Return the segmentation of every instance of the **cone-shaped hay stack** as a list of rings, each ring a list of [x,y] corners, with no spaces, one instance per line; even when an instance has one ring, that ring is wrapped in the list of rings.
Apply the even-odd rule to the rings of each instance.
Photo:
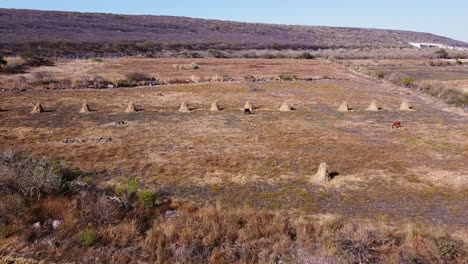
[[[327,182],[331,181],[331,177],[330,174],[327,169],[327,164],[325,163],[321,163],[317,172],[313,178],[312,180],[314,181]]]
[[[399,110],[406,111],[413,111],[413,107],[411,106],[409,101],[408,100],[404,100],[401,105]]]
[[[40,102],[39,102],[35,104],[32,111],[31,112],[31,113],[36,114],[36,113],[40,113],[44,112],[44,110]]]
[[[345,100],[338,109],[339,112],[348,112],[350,109],[348,104]]]
[[[292,111],[292,108],[285,102],[283,103],[282,104],[279,110],[280,111],[284,112],[291,111]]]
[[[244,111],[246,110],[250,111],[251,114],[253,111],[253,104],[249,101],[247,101],[244,107]]]
[[[181,105],[180,110],[179,108],[179,112],[186,112],[184,113],[190,112],[190,110],[188,106],[187,102],[184,101]]]
[[[218,103],[219,102],[214,101],[216,102],[213,102],[211,106],[210,111],[215,112],[220,111],[220,109]]]
[[[127,113],[133,113],[137,112],[137,110],[135,104],[132,102],[130,102],[127,107],[125,111]]]
[[[88,106],[87,102],[83,102],[80,110],[79,113],[84,114],[90,113],[91,110],[90,109],[89,104]]]
[[[380,107],[378,106],[376,101],[374,99],[366,110],[367,111],[379,111],[380,109]]]

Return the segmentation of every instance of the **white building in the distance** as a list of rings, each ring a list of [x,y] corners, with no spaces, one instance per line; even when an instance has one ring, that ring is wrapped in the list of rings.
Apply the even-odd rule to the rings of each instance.
[[[410,42],[409,44],[414,47],[421,49],[430,48],[438,48],[445,49],[462,50],[468,50],[468,48],[467,47],[451,46],[443,44],[431,43],[418,43]]]

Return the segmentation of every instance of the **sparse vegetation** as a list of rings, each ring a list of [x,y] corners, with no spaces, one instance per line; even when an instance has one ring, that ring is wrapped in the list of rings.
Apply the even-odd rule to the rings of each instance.
[[[155,205],[155,200],[157,196],[156,192],[152,191],[144,190],[145,191],[141,191],[137,192],[137,201],[144,206],[149,208],[153,208]]]
[[[444,49],[441,49],[435,52],[435,53],[439,59],[449,59],[450,57],[448,52]]]
[[[297,76],[290,74],[281,74],[278,76],[281,81],[292,81],[298,78],[297,77]]]
[[[36,69],[21,75],[2,75],[0,82],[16,81],[34,92],[2,91],[0,122],[0,150],[15,148],[34,152],[34,164],[59,159],[67,160],[73,174],[61,165],[62,179],[57,188],[47,188],[31,198],[14,188],[9,176],[0,182],[0,251],[47,262],[115,262],[130,263],[134,261],[172,263],[184,262],[293,263],[319,262],[352,263],[463,263],[467,255],[466,237],[460,228],[465,222],[465,191],[461,179],[466,166],[463,116],[407,95],[405,89],[350,73],[343,65],[364,64],[362,73],[389,78],[392,71],[397,85],[405,84],[404,77],[412,78],[412,89],[420,89],[428,83],[433,95],[453,99],[458,83],[421,82],[421,76],[400,65],[403,61],[354,61],[235,59],[196,59],[201,66],[197,71],[191,68],[192,59],[109,58],[100,63],[87,60],[57,60],[55,67]],[[68,87],[103,87],[121,80],[132,86],[135,81],[150,78],[156,71],[167,86],[96,90],[47,90],[43,87],[57,87],[67,79],[73,84]],[[321,162],[326,162],[334,175],[330,182],[309,182]],[[464,72],[464,66],[429,67],[426,62],[416,61],[418,69],[426,69],[429,73]],[[137,115],[124,114],[124,105],[130,102],[143,106],[145,111]],[[185,100],[195,107],[190,116],[177,112],[177,106]],[[417,111],[401,112],[396,110],[404,99],[409,99]],[[43,102],[47,112],[31,115],[31,102]],[[88,115],[77,114],[84,100],[92,103],[93,112]],[[339,114],[335,110],[345,99],[355,112]],[[386,111],[372,113],[364,110],[375,99]],[[241,111],[246,101],[251,101],[254,115],[244,115]],[[210,103],[220,101],[221,111],[209,112]],[[292,104],[298,111],[279,113],[280,102],[287,110]],[[10,166],[0,166],[0,176],[9,175]],[[366,63],[377,65],[388,63],[393,66],[367,68]],[[275,57],[299,55],[271,51]],[[391,129],[393,121],[401,121],[402,129]],[[132,47],[122,42],[122,49]],[[91,140],[100,137],[113,140]],[[214,80],[226,83],[209,83]]]
[[[31,199],[38,199],[41,195],[48,194],[52,194],[60,192],[62,186],[64,175],[64,171],[61,165],[55,162],[45,159],[38,159],[30,155],[12,152],[3,152],[0,157],[0,170],[3,172],[0,179],[3,188],[11,192],[20,194],[26,198]]]
[[[119,195],[123,195],[129,198],[130,198],[134,197],[137,193],[140,186],[140,184],[137,178],[135,177],[130,177],[130,178],[122,180],[119,185],[115,187],[115,193]]]
[[[97,239],[97,233],[94,229],[90,228],[88,228],[77,234],[79,240],[82,245],[86,247],[90,247],[94,245]]]

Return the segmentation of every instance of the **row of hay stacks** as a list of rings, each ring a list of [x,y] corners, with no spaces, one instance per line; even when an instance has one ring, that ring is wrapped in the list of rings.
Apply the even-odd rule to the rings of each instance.
[[[413,108],[408,100],[404,100],[399,109],[399,110],[406,111],[414,111]],[[366,108],[366,111],[379,111],[383,109],[379,106],[375,100],[373,100],[370,105]],[[346,101],[344,101],[337,110],[339,112],[348,112],[353,110]]]
[[[399,110],[406,111],[414,111],[413,108],[408,100],[404,100],[399,109]],[[343,112],[348,112],[353,110],[345,100],[336,111]],[[379,111],[382,109],[374,99],[366,110],[367,111]],[[44,112],[44,108],[40,102],[37,102],[34,106],[31,112],[35,114]],[[125,111],[127,113],[133,113],[138,112],[136,105],[132,102],[130,102],[127,107]],[[279,111],[286,112],[294,110],[295,109],[285,102],[280,105]],[[87,102],[83,102],[79,113],[86,114],[91,112],[90,108]],[[179,112],[183,112],[186,113],[191,111],[187,102],[185,100],[179,108]],[[217,101],[214,101],[211,105],[210,111],[216,112],[221,110]],[[254,109],[253,104],[249,101],[244,105],[244,110],[248,110],[252,113]]]

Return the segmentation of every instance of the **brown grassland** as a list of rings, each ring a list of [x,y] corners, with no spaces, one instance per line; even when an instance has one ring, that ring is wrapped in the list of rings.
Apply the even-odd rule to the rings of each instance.
[[[28,227],[37,221],[60,219],[67,230],[66,236],[84,236],[96,233],[100,240],[90,247],[48,243],[44,234],[31,242],[13,233],[0,239],[0,253],[59,262],[65,259],[69,261],[108,262],[132,263],[137,259],[171,263],[200,262],[326,263],[465,263],[468,238],[468,115],[459,109],[448,107],[427,95],[380,80],[372,79],[348,70],[346,63],[335,63],[323,60],[170,59],[119,58],[99,60],[58,60],[53,67],[41,67],[20,75],[4,75],[0,77],[1,88],[14,88],[19,77],[32,78],[34,72],[47,72],[56,79],[78,79],[84,76],[99,75],[108,80],[120,79],[130,72],[141,72],[160,79],[176,79],[205,78],[211,82],[114,89],[83,89],[10,91],[0,92],[0,151],[12,149],[65,162],[66,166],[78,172],[75,180],[111,190],[120,189],[129,178],[137,182],[140,188],[155,190],[180,215],[171,220],[164,220],[165,207],[159,208],[163,216],[155,219],[140,235],[138,222],[131,220],[105,225],[88,220],[81,224],[73,222],[74,214],[54,213],[53,206],[73,207],[71,199],[53,197],[37,206],[50,213],[36,214],[18,226]],[[310,182],[321,162],[326,162],[335,176],[330,183]],[[271,79],[286,75],[308,80],[243,82],[246,75]],[[254,115],[244,115],[242,108],[247,100],[254,104]],[[350,104],[352,111],[343,114],[335,111],[344,100]],[[30,113],[35,102],[41,102],[46,111],[37,115]],[[383,109],[377,112],[364,111],[374,99]],[[398,111],[403,100],[409,100],[415,111]],[[432,70],[432,66],[414,66],[415,62],[399,61],[405,67]],[[199,64],[200,69],[180,69],[173,65],[186,65],[194,61]],[[91,113],[79,114],[82,101],[89,102]],[[183,100],[189,103],[190,113],[177,112]],[[277,111],[283,101],[295,108],[289,112]],[[124,113],[129,102],[135,103],[139,112]],[[210,112],[210,104],[217,100],[222,111]],[[441,249],[442,240],[449,244],[449,254]],[[392,123],[402,122],[402,129],[392,129]],[[363,65],[364,61],[350,61],[348,65]],[[458,77],[445,82],[465,82]],[[465,76],[466,66],[456,68]],[[391,61],[372,70],[387,68]],[[212,76],[226,77],[222,82]]]

